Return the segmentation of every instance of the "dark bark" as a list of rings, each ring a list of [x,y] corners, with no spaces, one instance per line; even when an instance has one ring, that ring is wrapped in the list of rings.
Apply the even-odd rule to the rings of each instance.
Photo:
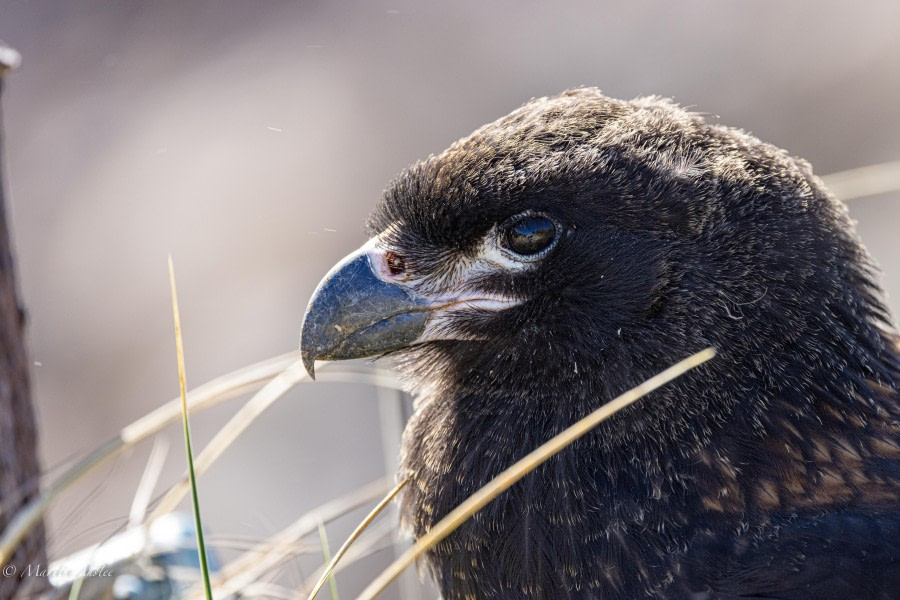
[[[37,435],[35,417],[30,398],[29,367],[24,334],[25,314],[18,298],[11,241],[4,194],[2,133],[0,129],[0,531],[4,530],[16,511],[37,493],[40,469],[37,453]],[[22,577],[28,570],[29,565],[47,565],[43,527],[38,527],[24,540],[8,563],[0,566],[0,598],[31,597],[47,582],[33,577]],[[2,93],[4,76],[18,63],[16,53],[0,43],[0,97]],[[0,126],[3,115],[0,106]]]

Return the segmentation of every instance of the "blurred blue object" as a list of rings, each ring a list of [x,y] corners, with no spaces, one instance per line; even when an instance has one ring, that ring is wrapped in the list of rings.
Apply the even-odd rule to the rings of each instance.
[[[84,600],[130,599],[135,600],[170,600],[184,597],[187,591],[202,581],[196,542],[196,532],[192,517],[186,514],[172,513],[159,518],[148,526],[133,527],[101,543],[84,549],[51,564],[47,572],[52,588],[47,598],[67,598],[73,586],[81,585],[77,598]],[[217,572],[221,566],[213,553],[209,553],[210,572]]]

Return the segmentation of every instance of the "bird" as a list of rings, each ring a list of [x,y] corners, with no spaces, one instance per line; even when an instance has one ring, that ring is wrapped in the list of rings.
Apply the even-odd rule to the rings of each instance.
[[[312,376],[316,361],[388,356],[414,395],[414,411],[403,433],[398,478],[408,482],[400,500],[401,526],[416,538],[515,461],[585,415],[693,352],[713,346],[718,356],[611,417],[516,483],[429,551],[423,564],[444,599],[900,599],[900,355],[897,332],[882,290],[878,266],[861,243],[845,205],[830,193],[806,160],[658,95],[618,101],[589,86],[538,98],[406,169],[388,185],[367,223],[370,239],[329,271],[314,293],[303,319],[300,355]]]

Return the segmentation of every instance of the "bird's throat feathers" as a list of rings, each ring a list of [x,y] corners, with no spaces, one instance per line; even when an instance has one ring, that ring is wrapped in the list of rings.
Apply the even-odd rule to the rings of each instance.
[[[897,430],[897,361],[884,362],[885,352],[850,360],[839,373],[830,364],[828,373],[792,354],[754,368],[730,364],[727,351],[717,362],[686,375],[615,416],[561,452],[484,509],[432,553],[432,568],[447,597],[464,597],[468,570],[518,576],[519,580],[480,582],[499,590],[519,589],[526,598],[528,585],[593,586],[608,590],[653,589],[671,577],[665,562],[705,529],[725,528],[763,536],[775,515],[791,515],[852,503],[857,506],[897,505],[897,484],[875,462],[900,459]],[[424,365],[466,356],[461,344],[447,344],[408,355],[406,366],[426,376],[420,388],[416,412],[406,430],[401,475],[412,480],[402,502],[405,526],[417,537],[500,472],[557,433],[637,382],[626,378],[623,373],[652,375],[653,364],[603,365],[587,361],[554,389],[541,383],[551,365],[516,374],[514,380],[463,370],[458,379],[448,379],[447,364],[431,370]],[[600,581],[595,565],[580,564],[584,556],[610,556],[612,564],[658,565],[658,573],[608,567]],[[492,539],[492,548],[471,549],[476,540]],[[483,562],[477,567],[457,561],[462,554]],[[772,371],[783,374],[778,383],[771,380]],[[881,344],[897,343],[885,335]]]

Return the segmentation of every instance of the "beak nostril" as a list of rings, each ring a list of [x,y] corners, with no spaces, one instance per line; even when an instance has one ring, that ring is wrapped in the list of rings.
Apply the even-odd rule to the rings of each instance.
[[[406,270],[405,258],[391,251],[385,253],[385,261],[391,275],[396,276],[402,275]]]

